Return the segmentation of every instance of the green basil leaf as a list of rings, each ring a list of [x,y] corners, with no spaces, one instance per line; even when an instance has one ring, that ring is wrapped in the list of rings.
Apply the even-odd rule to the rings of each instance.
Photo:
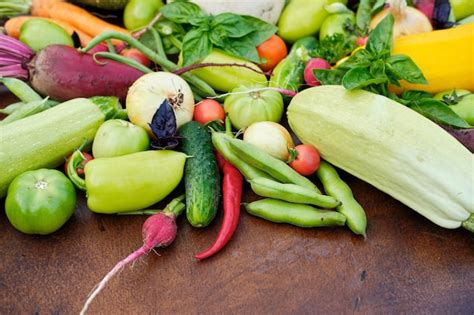
[[[371,11],[372,9],[371,0],[361,0],[358,7],[356,14],[356,22],[357,30],[359,31],[360,35],[364,35],[368,34],[369,25],[371,18]]]
[[[402,93],[402,99],[410,101],[416,101],[422,99],[427,99],[432,98],[432,96],[429,92],[417,90],[409,90]]]
[[[250,25],[254,26],[254,31],[246,35],[252,42],[255,47],[259,45],[271,37],[277,31],[277,27],[273,25],[262,20],[252,16],[247,16],[245,15],[240,17],[244,18]]]
[[[361,49],[357,51],[339,66],[339,68],[345,69],[349,69],[361,67],[369,67],[372,63],[371,59],[371,55],[368,51],[364,49]]]
[[[358,68],[354,68],[349,70],[344,76],[342,80],[342,83],[345,88],[351,90],[365,87],[369,85],[383,83],[387,80],[384,78],[377,78],[373,76],[368,68],[364,67],[360,67]]]
[[[401,79],[411,83],[428,84],[428,83],[423,74],[416,64],[412,60],[411,58],[405,55],[392,55],[387,60],[387,69],[389,73],[396,76],[399,80]]]
[[[386,1],[387,0],[376,0],[376,1],[372,7],[371,11],[371,15],[373,15],[377,13],[384,8]]]
[[[160,12],[163,16],[172,21],[177,23],[184,24],[191,24],[197,26],[199,25],[208,19],[208,15],[197,5],[193,3],[189,2],[173,2],[161,7]]]
[[[186,66],[193,64],[200,61],[210,53],[212,49],[212,45],[207,32],[201,28],[190,30],[184,37],[183,40],[182,54],[183,52],[183,65]]]
[[[238,57],[251,61],[255,63],[260,63],[260,59],[257,51],[252,41],[249,37],[245,36],[237,40],[234,39],[226,40],[223,46],[220,46],[222,49],[231,54]]]
[[[212,31],[211,36],[212,38],[212,33],[216,32],[219,34],[225,34],[226,37],[233,38],[239,38],[257,30],[253,25],[253,24],[243,17],[242,16],[230,13],[221,13],[213,18],[211,24],[211,29]]]
[[[346,71],[339,69],[314,69],[313,72],[314,77],[323,85],[341,85],[342,83],[342,79],[345,75]]]
[[[416,111],[426,117],[438,123],[445,125],[461,128],[470,128],[471,126],[464,120],[460,117],[447,105],[440,101],[432,99],[422,99],[409,105],[411,109]]]
[[[366,50],[377,56],[382,57],[389,56],[392,49],[393,36],[393,31],[394,19],[393,15],[389,14],[380,22],[370,34],[368,38],[366,46]]]
[[[383,59],[379,59],[373,62],[372,62],[369,68],[369,70],[371,74],[375,79],[379,79],[384,81],[383,83],[387,82],[389,81],[387,76],[385,72],[385,63]]]

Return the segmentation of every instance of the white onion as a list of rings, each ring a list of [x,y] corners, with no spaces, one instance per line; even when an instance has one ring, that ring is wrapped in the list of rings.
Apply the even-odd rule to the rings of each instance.
[[[289,159],[289,149],[294,147],[294,145],[290,134],[283,126],[277,123],[268,121],[261,122],[257,122],[252,124],[245,130],[243,140],[256,146],[263,150],[272,156],[281,160],[286,161]]]

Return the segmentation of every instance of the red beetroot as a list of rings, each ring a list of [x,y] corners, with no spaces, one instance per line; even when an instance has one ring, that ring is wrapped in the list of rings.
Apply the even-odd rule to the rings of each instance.
[[[43,95],[48,96],[55,100],[62,101],[80,97],[105,96],[116,96],[123,100],[126,96],[128,89],[143,73],[135,68],[111,60],[103,59],[95,60],[92,55],[78,52],[75,48],[61,45],[52,45],[45,48],[36,54],[27,46],[12,37],[0,34],[0,76],[9,77],[14,77],[29,80],[34,89]]]
[[[118,262],[114,267],[99,283],[91,293],[86,301],[80,314],[85,314],[85,313],[92,302],[112,277],[118,273],[122,268],[138,259],[149,252],[156,247],[167,247],[174,241],[177,231],[176,219],[183,211],[185,207],[183,201],[185,196],[183,194],[169,203],[163,211],[158,212],[149,210],[126,213],[124,214],[149,214],[150,212],[155,213],[145,221],[142,227],[142,235],[144,244],[124,259]]]
[[[308,61],[308,62],[305,67],[304,74],[304,79],[306,83],[310,86],[317,86],[321,85],[319,81],[314,77],[313,70],[316,69],[330,69],[331,65],[325,60],[321,58],[313,58]]]

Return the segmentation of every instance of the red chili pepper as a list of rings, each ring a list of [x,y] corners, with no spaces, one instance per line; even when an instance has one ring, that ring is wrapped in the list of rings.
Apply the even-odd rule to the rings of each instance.
[[[223,207],[224,213],[222,225],[215,242],[206,250],[196,255],[195,258],[201,260],[210,257],[218,252],[229,242],[237,227],[240,215],[240,206],[242,194],[242,190],[243,178],[238,169],[228,162],[217,152],[215,152],[217,161],[220,169],[223,171]]]

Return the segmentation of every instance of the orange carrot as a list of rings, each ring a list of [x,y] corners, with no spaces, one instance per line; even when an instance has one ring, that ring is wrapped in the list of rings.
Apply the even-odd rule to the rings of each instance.
[[[55,3],[65,1],[63,0],[33,0],[32,3],[30,13],[35,16],[48,17],[52,17],[50,16],[51,6]]]
[[[62,20],[81,30],[91,36],[95,36],[106,31],[115,31],[130,35],[130,32],[125,29],[107,22],[93,15],[84,9],[72,4],[66,2],[62,2],[54,2],[49,9],[49,14],[53,19]]]
[[[50,21],[60,26],[70,35],[72,35],[74,31],[78,34],[81,44],[84,48],[89,42],[92,38],[92,37],[80,30],[74,27],[68,23],[61,20],[57,20],[49,18],[42,17],[26,16],[17,16],[19,17],[14,17],[7,20],[4,26],[7,33],[10,37],[18,38],[20,34],[20,29],[24,22],[33,19],[42,19]]]

